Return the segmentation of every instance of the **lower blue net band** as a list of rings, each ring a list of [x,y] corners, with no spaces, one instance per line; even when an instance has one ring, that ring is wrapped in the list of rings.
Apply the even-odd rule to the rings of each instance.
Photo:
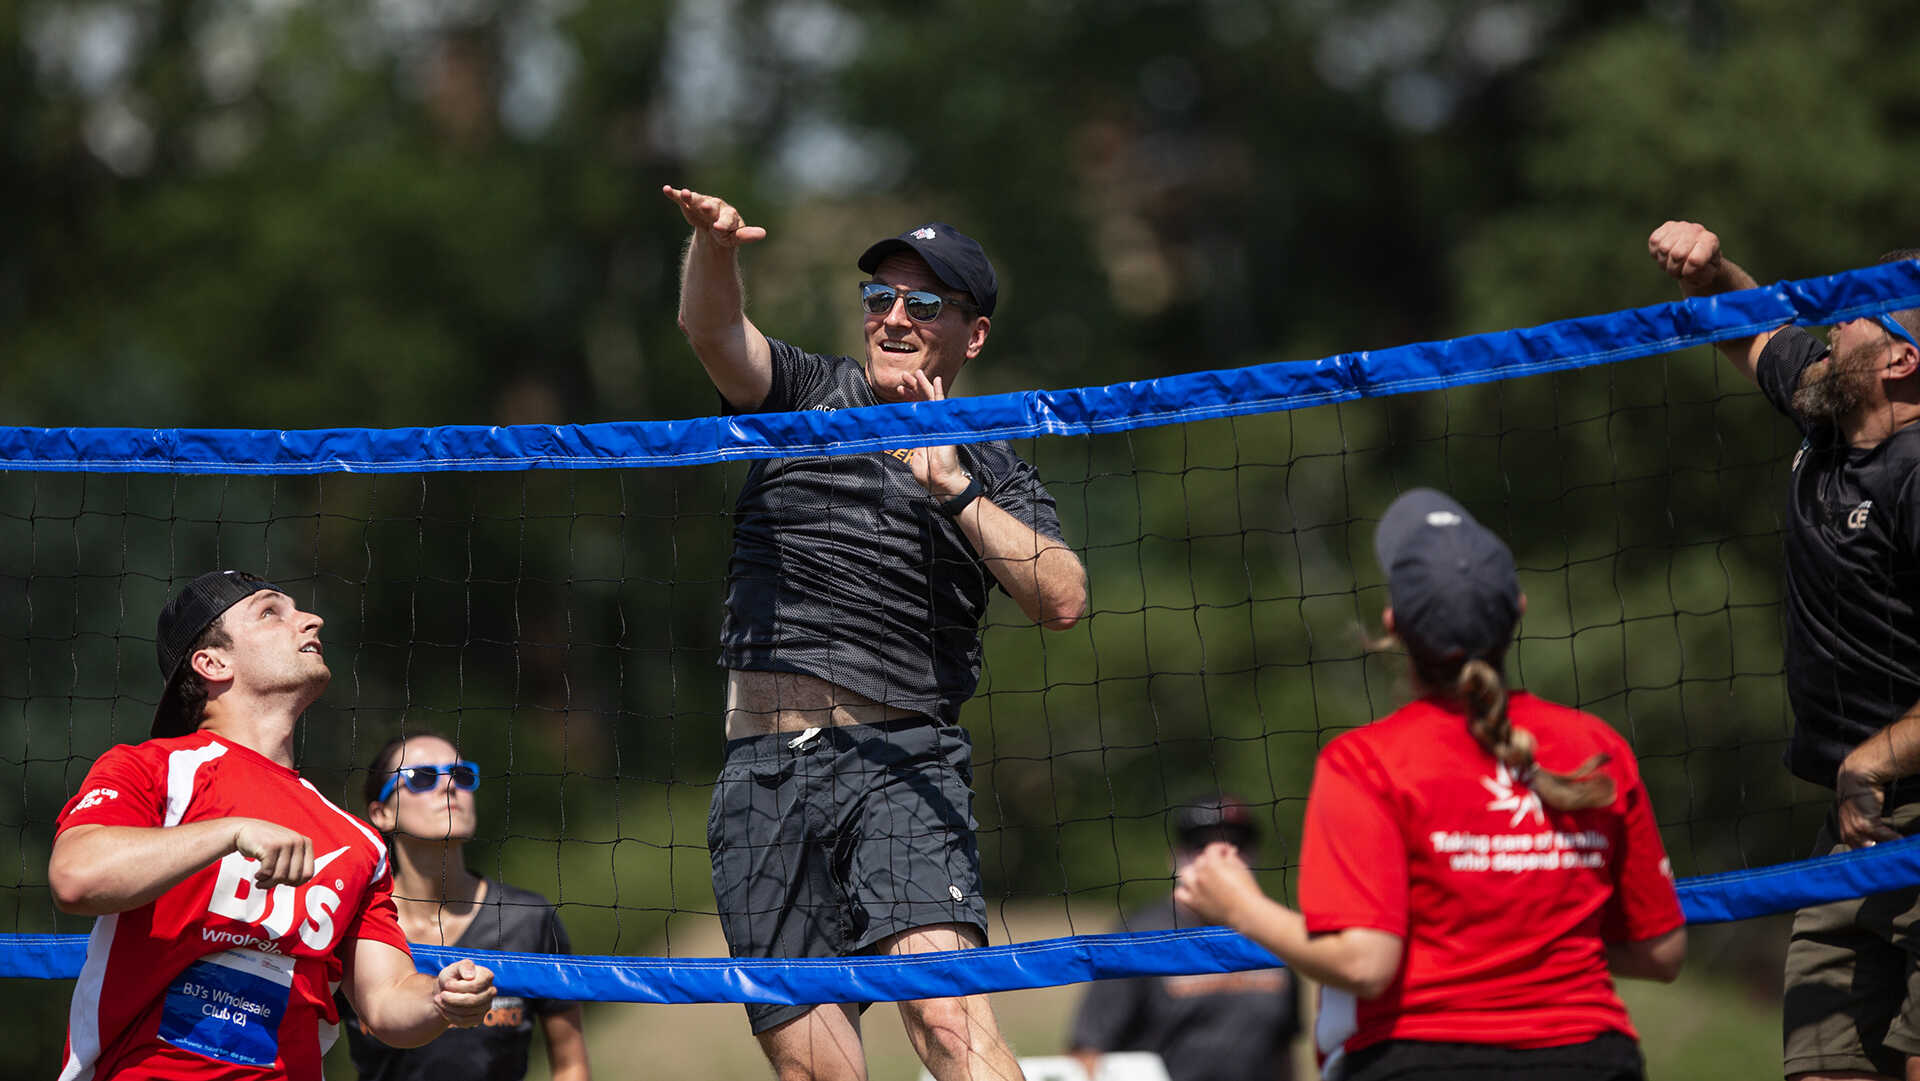
[[[460,958],[471,958],[491,969],[501,990],[530,997],[665,1004],[714,1002],[805,1003],[891,1001],[1010,991],[1129,976],[1219,973],[1273,967],[1278,959],[1239,934],[1221,927],[1184,930],[1083,935],[967,950],[896,957],[860,957],[793,960],[568,956],[412,947],[417,967],[429,974]],[[1920,885],[1920,838],[1771,867],[1695,877],[1677,883],[1689,925],[1728,922]],[[0,977],[68,979],[80,974],[87,935],[0,935]]]

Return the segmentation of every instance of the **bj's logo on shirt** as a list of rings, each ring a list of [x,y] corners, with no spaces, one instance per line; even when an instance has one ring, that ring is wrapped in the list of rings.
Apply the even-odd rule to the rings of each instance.
[[[271,950],[274,942],[291,931],[297,914],[305,913],[299,931],[301,943],[321,953],[332,950],[337,929],[333,917],[343,900],[338,890],[346,888],[343,880],[334,879],[332,888],[320,881],[319,873],[349,849],[345,845],[315,860],[316,878],[301,886],[279,884],[268,891],[255,884],[259,861],[231,852],[220,861],[207,912],[243,923],[259,926],[269,940],[238,943]],[[226,934],[209,930],[208,935]]]
[[[118,798],[119,794],[117,790],[105,787],[96,787],[88,792],[75,807],[75,811],[84,810],[104,803],[110,800]]]

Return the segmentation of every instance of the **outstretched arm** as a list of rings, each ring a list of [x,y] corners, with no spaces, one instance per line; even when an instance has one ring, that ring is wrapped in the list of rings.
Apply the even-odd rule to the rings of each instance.
[[[1265,896],[1233,845],[1215,841],[1181,871],[1174,899],[1206,919],[1230,926],[1275,954],[1301,975],[1365,1000],[1378,996],[1392,984],[1402,961],[1404,943],[1400,936],[1377,929],[1355,927],[1328,934],[1310,935],[1302,914]]]
[[[718,197],[669,186],[662,193],[677,206],[693,230],[683,264],[678,322],[719,393],[738,410],[758,409],[772,387],[771,350],[764,335],[747,319],[736,250],[742,245],[764,239],[766,229],[747,225],[737,210]]]
[[[367,937],[355,940],[348,949],[342,987],[367,1030],[384,1043],[397,1048],[416,1047],[429,1041],[449,1027],[474,1027],[485,1018],[495,994],[491,971],[469,960],[455,961],[433,977],[417,971],[409,954],[388,943]]]
[[[1705,296],[1754,288],[1759,284],[1743,269],[1723,256],[1718,236],[1695,222],[1668,221],[1654,231],[1648,239],[1649,253],[1664,271],[1679,282],[1685,297]],[[1756,381],[1755,367],[1761,352],[1776,330],[1749,337],[1720,340],[1716,346],[1748,381]]]
[[[148,904],[179,883],[229,853],[237,852],[260,863],[253,880],[258,888],[304,883],[314,876],[311,839],[281,825],[254,818],[227,817],[164,828],[91,824],[75,825],[56,838],[47,872],[57,908],[70,914],[95,916],[127,911]]]

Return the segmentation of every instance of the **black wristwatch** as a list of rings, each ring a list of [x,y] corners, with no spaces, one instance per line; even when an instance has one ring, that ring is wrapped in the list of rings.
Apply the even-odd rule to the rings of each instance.
[[[938,506],[941,513],[950,518],[956,517],[982,493],[982,487],[978,478],[973,473],[967,472],[968,483],[964,489],[950,498],[940,502]]]

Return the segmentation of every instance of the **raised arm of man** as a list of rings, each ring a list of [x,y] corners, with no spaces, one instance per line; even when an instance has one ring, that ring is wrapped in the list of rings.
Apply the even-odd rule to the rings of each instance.
[[[736,409],[751,410],[761,406],[772,386],[772,358],[766,337],[745,317],[744,294],[737,257],[738,247],[765,238],[766,229],[747,225],[737,210],[718,197],[667,186],[662,193],[677,206],[692,229],[682,269],[678,323],[718,391]]]
[[[1649,253],[1664,271],[1679,282],[1684,296],[1697,297],[1755,288],[1758,284],[1748,272],[1722,255],[1719,237],[1700,224],[1681,221],[1668,221],[1652,232],[1648,241]],[[1721,340],[1715,345],[1748,381],[1757,381],[1755,367],[1762,351],[1777,329],[1752,336]]]

